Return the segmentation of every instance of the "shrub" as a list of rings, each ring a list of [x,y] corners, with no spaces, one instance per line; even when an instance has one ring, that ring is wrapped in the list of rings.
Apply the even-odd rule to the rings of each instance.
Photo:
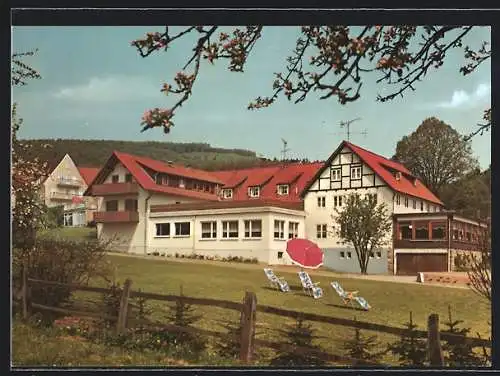
[[[417,337],[416,332],[417,325],[414,324],[412,318],[412,314],[410,311],[410,318],[409,322],[405,323],[406,329],[405,333],[401,335],[400,340],[388,346],[388,350],[394,355],[398,356],[401,365],[406,366],[423,366],[426,364],[427,354],[427,343],[426,339]]]
[[[375,350],[379,345],[377,338],[375,335],[368,337],[364,336],[359,328],[354,328],[354,337],[344,343],[345,356],[352,358],[355,364],[352,365],[362,365],[364,361],[374,362],[378,360],[381,354],[380,352],[376,352]]]
[[[464,254],[456,254],[454,258],[454,263],[456,272],[457,271],[462,271],[460,272],[468,271],[472,268],[471,267],[468,257]]]
[[[13,284],[19,286],[21,281],[22,266],[27,267],[27,274],[30,278],[58,282],[66,284],[87,284],[91,277],[102,277],[106,279],[111,270],[109,262],[105,262],[105,254],[106,244],[95,241],[75,241],[63,239],[45,238],[37,238],[32,248],[28,250],[13,249],[12,272]],[[58,307],[69,302],[71,297],[71,291],[68,287],[62,286],[32,285],[31,290],[31,296],[32,302],[54,307]],[[56,315],[45,312],[43,317],[56,317]]]
[[[50,229],[62,227],[64,223],[64,206],[57,206],[53,207],[47,207],[45,210],[44,221],[43,221],[45,229]]]
[[[258,258],[254,257],[253,259],[252,257],[252,263],[257,264],[258,264],[259,260],[258,262]]]

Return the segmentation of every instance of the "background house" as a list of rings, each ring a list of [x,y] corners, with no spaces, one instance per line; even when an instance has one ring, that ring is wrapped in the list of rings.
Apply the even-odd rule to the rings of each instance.
[[[42,199],[48,207],[62,206],[64,210],[64,215],[63,222],[64,226],[85,226],[93,219],[93,212],[97,210],[99,198],[95,197],[85,197],[83,194],[98,172],[99,168],[81,167],[77,167],[74,162],[67,153],[52,171],[43,183],[41,193]]]

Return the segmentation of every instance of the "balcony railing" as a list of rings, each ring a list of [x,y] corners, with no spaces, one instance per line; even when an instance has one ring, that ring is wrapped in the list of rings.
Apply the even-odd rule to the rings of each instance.
[[[56,200],[72,201],[73,197],[73,194],[66,193],[62,192],[57,192],[53,191],[55,192],[51,192],[50,197],[51,199]]]
[[[79,179],[75,177],[59,177],[57,181],[57,184],[63,186],[67,186],[78,187],[83,185],[83,182]]]
[[[94,218],[95,222],[100,223],[117,223],[134,222],[138,222],[139,220],[138,212],[134,211],[106,211],[102,212],[94,212]]]
[[[92,187],[92,195],[95,196],[117,195],[126,194],[138,194],[138,183],[108,183],[106,184],[97,184]]]

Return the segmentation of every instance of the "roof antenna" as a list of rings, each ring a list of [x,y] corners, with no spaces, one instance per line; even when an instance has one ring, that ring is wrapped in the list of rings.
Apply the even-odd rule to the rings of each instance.
[[[345,121],[341,121],[340,123],[340,127],[342,128],[346,128],[346,131],[347,141],[350,141],[350,135],[353,134],[360,134],[365,136],[366,138],[367,132],[366,128],[364,131],[360,132],[356,132],[352,133],[350,130],[350,125],[354,122],[358,120],[361,120],[361,118],[356,118],[351,120]]]
[[[282,156],[282,161],[284,162],[286,161],[287,153],[287,152],[291,150],[287,147],[288,143],[284,138],[281,138],[281,140],[283,144],[283,149],[281,150]]]

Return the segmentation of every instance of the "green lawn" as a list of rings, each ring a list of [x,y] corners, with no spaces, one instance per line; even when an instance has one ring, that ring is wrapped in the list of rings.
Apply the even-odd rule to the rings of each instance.
[[[40,232],[39,236],[44,237],[52,237],[63,238],[71,240],[87,240],[96,239],[97,235],[96,228],[86,227],[59,227],[61,228],[52,229]]]
[[[408,321],[410,310],[413,314],[413,319],[420,329],[426,329],[427,316],[431,313],[439,313],[442,323],[446,321],[448,316],[448,305],[452,308],[453,318],[464,321],[463,326],[472,328],[471,333],[479,332],[483,337],[490,337],[491,312],[478,296],[466,289],[354,279],[336,278],[346,290],[359,290],[361,295],[367,299],[373,308],[367,312],[346,308],[329,285],[333,278],[318,276],[313,277],[326,290],[323,299],[315,300],[303,294],[298,277],[296,273],[282,273],[292,287],[292,292],[282,293],[270,289],[261,266],[240,264],[212,264],[208,262],[183,262],[164,260],[154,260],[110,255],[109,258],[116,267],[116,275],[118,282],[130,278],[133,282],[132,288],[150,292],[169,294],[178,294],[181,284],[185,295],[195,297],[206,297],[241,302],[246,290],[256,292],[258,304],[269,305],[287,309],[345,318],[402,327]],[[317,340],[326,350],[337,353],[345,339],[352,336],[353,329],[328,324],[312,323],[317,335],[325,338]],[[284,336],[275,329],[283,329],[285,325],[293,322],[289,319],[273,315],[259,313],[257,319],[257,338],[279,340]],[[196,311],[203,315],[199,327],[215,330],[222,330],[221,323],[228,320],[238,320],[238,312],[209,307],[198,306]],[[379,340],[385,343],[394,341],[396,337],[386,334],[379,334]],[[154,303],[158,313],[166,308],[164,303]]]

